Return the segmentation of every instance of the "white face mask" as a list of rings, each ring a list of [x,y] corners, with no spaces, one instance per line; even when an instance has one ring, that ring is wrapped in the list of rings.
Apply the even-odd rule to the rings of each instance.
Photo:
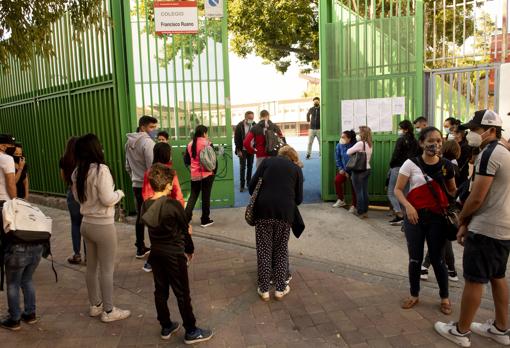
[[[361,137],[358,133],[356,136],[356,140],[359,141],[361,141]]]
[[[473,131],[471,131],[467,134],[466,139],[468,141],[468,145],[472,147],[480,147],[483,141],[482,136],[482,135],[477,133]],[[482,133],[483,134],[486,132]]]
[[[400,136],[404,135],[404,131],[401,129],[399,130],[398,131],[398,135]]]
[[[453,133],[449,133],[447,137],[447,140],[455,140],[455,135]]]

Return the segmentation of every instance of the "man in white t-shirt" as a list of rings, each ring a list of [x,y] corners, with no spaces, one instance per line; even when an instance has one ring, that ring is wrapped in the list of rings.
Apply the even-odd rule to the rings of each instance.
[[[15,165],[14,160],[12,156],[15,151],[15,139],[11,135],[5,134],[0,134],[0,201],[5,201],[16,197],[15,169]]]
[[[509,291],[505,276],[510,249],[510,153],[501,142],[502,120],[496,113],[490,110],[476,111],[473,120],[460,127],[471,130],[467,137],[469,145],[482,150],[475,160],[475,175],[470,194],[463,207],[460,217],[460,227],[457,237],[459,243],[464,245],[463,264],[465,283],[462,297],[460,317],[458,323],[448,323],[437,322],[434,327],[438,333],[447,339],[463,347],[471,347],[471,332],[490,338],[503,345],[510,345],[510,333],[508,320]],[[495,318],[483,323],[477,323],[473,321],[480,304],[484,286],[490,282],[495,306]]]

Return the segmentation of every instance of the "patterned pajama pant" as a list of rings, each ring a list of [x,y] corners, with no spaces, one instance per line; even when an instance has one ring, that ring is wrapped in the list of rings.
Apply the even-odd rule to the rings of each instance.
[[[273,219],[261,219],[256,222],[255,230],[256,234],[257,266],[258,264],[258,283],[259,289],[263,292],[269,291],[270,280],[273,279],[277,291],[284,291],[286,287],[286,281],[289,275],[288,250],[288,244],[291,225],[286,222]]]

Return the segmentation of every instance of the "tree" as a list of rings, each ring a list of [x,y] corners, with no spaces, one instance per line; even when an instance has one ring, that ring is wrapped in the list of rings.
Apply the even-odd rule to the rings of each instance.
[[[45,57],[51,56],[54,52],[51,40],[52,36],[52,25],[68,12],[74,32],[73,36],[75,40],[79,40],[79,34],[93,27],[101,28],[106,12],[103,7],[103,0],[0,0],[0,65],[4,71],[10,68],[9,57],[18,59],[23,69],[30,66],[34,54]]]
[[[229,5],[229,30],[232,35],[231,48],[239,56],[244,57],[252,53],[262,58],[267,62],[274,64],[276,69],[281,72],[285,72],[291,64],[293,56],[304,70],[318,69],[319,63],[319,34],[318,11],[318,0],[278,0],[268,1],[230,0]]]

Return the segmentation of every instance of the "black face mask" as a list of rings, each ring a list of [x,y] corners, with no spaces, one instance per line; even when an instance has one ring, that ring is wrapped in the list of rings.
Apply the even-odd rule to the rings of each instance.
[[[16,148],[14,147],[10,147],[6,149],[5,152],[7,155],[12,156],[13,156],[16,150]]]
[[[19,163],[21,158],[21,156],[13,156],[14,160],[15,163]]]

